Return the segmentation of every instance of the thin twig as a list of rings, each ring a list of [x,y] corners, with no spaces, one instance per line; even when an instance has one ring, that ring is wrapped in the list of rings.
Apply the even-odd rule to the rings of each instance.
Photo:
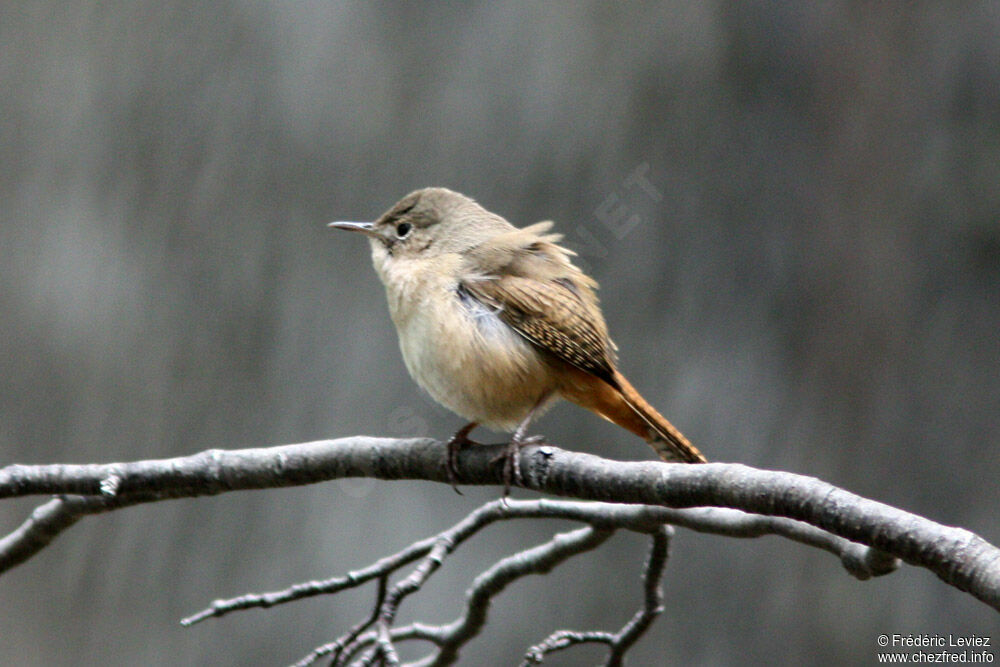
[[[585,631],[557,630],[541,642],[529,648],[524,657],[521,667],[527,667],[543,663],[545,655],[585,643],[600,643],[609,646],[610,651],[606,663],[609,667],[619,667],[623,662],[625,654],[663,610],[662,578],[669,554],[670,527],[662,526],[651,534],[651,550],[643,573],[644,589],[643,605],[618,633],[599,631]]]
[[[588,643],[599,643],[611,646],[615,639],[615,634],[603,631],[586,631],[558,630],[549,635],[546,639],[528,649],[521,665],[525,667],[541,664],[547,654],[570,648],[577,645]]]
[[[664,597],[662,586],[662,579],[669,556],[670,528],[664,527],[652,534],[650,552],[643,575],[644,587],[644,604],[614,638],[607,665],[612,666],[620,665],[627,651],[649,627],[658,615],[662,613]]]
[[[388,582],[388,572],[379,577],[376,598],[372,613],[368,619],[358,623],[346,633],[334,641],[317,647],[311,653],[295,663],[292,667],[307,667],[320,658],[332,654],[331,663],[336,665],[344,648],[350,644],[363,632],[378,620],[379,613],[386,594]]]
[[[597,547],[614,534],[609,530],[601,530],[588,526],[566,533],[557,534],[552,540],[536,547],[528,549],[503,559],[476,577],[472,587],[467,594],[465,610],[461,617],[443,628],[443,640],[439,652],[429,664],[437,666],[450,664],[457,660],[460,648],[478,633],[485,624],[491,600],[512,582],[525,575],[546,573],[566,559]]]
[[[253,608],[266,608],[322,594],[334,594],[343,590],[358,587],[370,581],[384,576],[416,560],[428,552],[434,544],[436,536],[412,544],[395,554],[381,559],[370,565],[342,576],[320,581],[297,583],[283,590],[258,594],[247,594],[231,599],[214,601],[210,607],[181,620],[182,626],[189,626],[211,617],[220,617],[232,612]]]

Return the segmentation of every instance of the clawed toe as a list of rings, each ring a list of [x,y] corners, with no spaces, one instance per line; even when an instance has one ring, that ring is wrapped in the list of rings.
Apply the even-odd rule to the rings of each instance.
[[[455,433],[446,445],[447,449],[447,455],[445,464],[447,476],[455,492],[462,496],[463,494],[458,488],[458,459],[460,451],[468,446],[478,444],[467,436],[478,425],[475,423],[470,423],[465,426]]]
[[[545,442],[545,437],[540,435],[518,438],[517,434],[491,462],[492,464],[503,463],[502,474],[504,486],[502,499],[508,498],[512,485],[523,486],[523,480],[520,467],[520,449],[527,445],[537,445]]]
[[[509,495],[513,484],[521,485],[522,481],[520,469],[519,456],[521,445],[519,442],[512,440],[504,448],[491,462],[492,464],[502,463],[502,477],[504,485],[502,497],[505,501]]]

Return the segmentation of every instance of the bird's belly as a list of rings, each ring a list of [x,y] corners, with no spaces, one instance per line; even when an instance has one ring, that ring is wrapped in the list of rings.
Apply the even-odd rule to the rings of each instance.
[[[554,373],[536,349],[506,324],[492,311],[478,302],[452,292],[445,298],[425,300],[396,322],[405,363],[414,380],[437,401],[464,418],[498,430],[513,431],[540,399],[555,391]]]

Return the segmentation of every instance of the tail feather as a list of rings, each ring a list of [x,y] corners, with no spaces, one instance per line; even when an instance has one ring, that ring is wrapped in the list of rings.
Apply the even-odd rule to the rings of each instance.
[[[707,459],[679,430],[646,401],[624,377],[621,373],[616,371],[614,380],[618,383],[622,398],[631,409],[648,427],[647,441],[664,461],[694,463],[706,463]]]
[[[576,382],[567,382],[560,392],[564,397],[645,439],[663,460],[672,462],[703,463],[708,462],[700,451],[687,440],[680,431],[650,405],[626,379],[616,370],[611,383],[596,379],[593,375],[574,368],[571,373],[578,376]]]

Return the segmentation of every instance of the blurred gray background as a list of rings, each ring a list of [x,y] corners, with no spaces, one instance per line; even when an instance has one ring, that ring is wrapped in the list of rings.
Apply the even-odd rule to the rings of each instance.
[[[362,434],[448,436],[462,422],[421,395],[406,373],[365,242],[324,228],[332,219],[372,219],[413,188],[439,184],[464,192],[519,225],[552,218],[597,280],[625,375],[712,459],[799,472],[1000,541],[1000,441],[1000,6],[996,3],[475,3],[459,6],[382,3],[158,2],[17,2],[0,7],[0,463],[109,462]],[[472,488],[461,498],[443,484],[356,481],[152,505],[85,520],[0,581],[0,664],[231,665],[289,663],[368,613],[373,590],[236,615],[182,630],[176,622],[213,599],[344,573],[447,526],[499,491]],[[634,652],[633,664],[874,663],[878,633],[980,633],[1000,640],[997,613],[913,567],[871,582],[855,582],[831,556],[774,538],[740,541],[679,531],[666,577],[666,612]],[[518,582],[496,600],[488,629],[463,652],[466,664],[510,664],[554,628],[618,629],[638,606],[645,539],[622,535],[548,576]],[[546,539],[565,524],[524,522],[496,528],[461,549],[424,593],[405,603],[401,620],[450,621],[475,573],[502,556]],[[651,459],[645,444],[573,406],[561,406],[535,427],[559,445],[626,459]],[[0,503],[0,528],[13,530],[38,501]],[[585,647],[545,664],[593,664],[604,654]]]

